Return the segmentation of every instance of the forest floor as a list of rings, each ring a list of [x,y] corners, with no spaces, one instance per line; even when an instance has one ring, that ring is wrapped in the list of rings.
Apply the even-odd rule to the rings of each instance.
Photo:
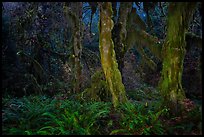
[[[95,135],[146,135],[152,134],[177,135],[202,135],[202,107],[201,100],[196,99],[199,103],[196,104],[194,108],[181,116],[173,116],[168,113],[168,109],[164,109],[160,108],[161,104],[161,98],[158,91],[154,88],[146,84],[135,90],[131,90],[127,91],[129,103],[121,105],[116,111],[113,107],[111,102],[102,102],[94,101],[82,102],[72,97],[65,97],[64,94],[58,94],[53,97],[42,95],[32,96],[25,96],[21,98],[3,98],[2,123],[3,134],[8,135],[16,135],[20,134],[27,135],[67,135],[71,135],[75,134],[80,135],[88,134]],[[193,103],[192,101],[188,100],[187,101],[189,105]]]

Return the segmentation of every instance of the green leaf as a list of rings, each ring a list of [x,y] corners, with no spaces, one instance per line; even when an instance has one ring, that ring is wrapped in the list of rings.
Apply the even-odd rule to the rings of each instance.
[[[109,134],[112,135],[119,133],[130,133],[125,129],[117,129],[115,130],[114,130]]]
[[[56,116],[48,112],[46,112],[41,115],[43,116],[47,116],[53,119],[56,119]]]
[[[40,135],[49,135],[49,132],[45,131],[37,131],[37,134]]]
[[[133,129],[134,127],[134,123],[132,121],[129,126],[130,129]]]
[[[28,135],[32,135],[32,132],[27,130],[27,131],[24,132]]]
[[[51,126],[44,126],[46,127],[42,127],[39,131],[42,131],[46,129],[51,129],[51,130],[55,128]]]

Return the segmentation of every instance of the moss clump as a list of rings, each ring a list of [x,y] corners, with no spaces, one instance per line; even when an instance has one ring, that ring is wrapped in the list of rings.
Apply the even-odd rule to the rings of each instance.
[[[102,70],[100,70],[96,72],[95,73],[92,77],[91,80],[91,86],[90,88],[86,88],[81,94],[81,99],[85,101],[111,101],[111,97],[109,89],[107,83],[106,83],[104,74]]]

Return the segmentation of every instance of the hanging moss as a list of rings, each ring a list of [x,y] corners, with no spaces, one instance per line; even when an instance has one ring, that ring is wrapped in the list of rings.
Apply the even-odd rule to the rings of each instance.
[[[111,36],[111,32],[113,28],[112,13],[112,7],[110,2],[105,2],[100,4],[100,12],[99,31],[100,35],[99,36],[99,45],[100,49],[101,61],[102,66],[105,76],[108,86],[112,95],[112,101],[115,108],[117,108],[119,104],[119,103],[123,103],[127,101],[126,93],[125,92],[125,88],[122,82],[121,74],[119,70],[118,71],[118,66],[115,55],[114,46]]]
[[[156,70],[157,66],[155,62],[147,56],[143,48],[139,46],[137,47],[135,46],[137,50],[142,56],[142,62],[148,65],[152,70]]]
[[[131,27],[129,31],[128,32],[128,36],[126,41],[127,43],[127,47],[128,49],[132,47],[132,46],[136,44],[138,46],[146,47],[146,48],[150,49],[150,50],[157,58],[161,60],[162,56],[161,58],[161,52],[162,42],[156,37],[149,34],[143,30],[139,30],[135,28]]]
[[[185,54],[185,32],[188,28],[188,25],[192,15],[195,7],[195,3],[191,3],[185,2],[187,3],[170,3],[169,8],[169,12],[167,25],[168,25],[167,31],[167,35],[162,51],[163,55],[163,62],[162,75],[159,86],[160,88],[161,94],[163,95],[164,99],[164,104],[168,106],[173,114],[178,114],[181,110],[181,102],[185,97],[185,95],[181,82],[183,67],[183,62]]]

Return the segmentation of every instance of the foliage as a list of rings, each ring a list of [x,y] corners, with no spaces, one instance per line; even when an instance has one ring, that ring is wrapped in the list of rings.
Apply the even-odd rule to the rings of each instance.
[[[3,127],[3,134],[26,134],[25,131],[31,129],[38,127],[44,123],[44,119],[40,117],[39,116],[45,112],[49,111],[53,111],[55,108],[53,107],[55,103],[55,101],[53,101],[51,102],[49,98],[46,98],[46,96],[36,97],[31,96],[29,97],[24,97],[20,99],[15,98],[5,101],[5,103],[2,111],[3,111],[2,119]]]
[[[143,105],[135,103],[126,103],[122,105],[121,104],[119,111],[120,115],[121,113],[120,126],[121,126],[120,129],[116,129],[111,132],[110,134],[126,134],[141,135],[160,134],[164,134],[165,131],[164,130],[160,120],[159,119],[160,116],[166,114],[167,110],[166,108],[156,112],[149,110]]]
[[[175,116],[169,116],[168,120],[167,120],[163,122],[164,127],[168,135],[169,134],[180,134],[184,135],[189,134],[202,134],[202,109],[200,105],[196,105],[191,101],[189,99],[185,99],[183,103],[184,103],[185,110],[181,116],[173,117]]]
[[[9,99],[11,100],[6,99],[3,101],[4,105],[2,118],[3,126],[3,134],[22,135],[55,135],[84,134],[96,134],[101,132],[95,130],[97,125],[98,129],[101,125],[97,123],[102,121],[99,119],[106,117],[110,110],[110,103],[96,102],[92,102],[81,104],[77,101],[65,100],[58,100],[58,98],[52,99],[48,98],[45,96],[31,96],[26,98],[26,97],[19,99]]]
[[[192,109],[184,114],[183,118],[169,116],[168,110],[165,108],[161,108],[161,102],[156,101],[150,103],[146,103],[130,100],[130,102],[120,105],[117,110],[113,109],[112,103],[108,102],[98,102],[94,101],[81,103],[77,101],[70,98],[68,99],[62,98],[58,95],[54,98],[50,98],[46,96],[32,96],[20,98],[5,97],[2,101],[3,105],[2,114],[2,127],[3,135],[75,135],[86,135],[123,134],[140,135],[159,134],[179,134],[184,133],[189,134],[192,130],[197,132],[201,131],[202,125],[201,107],[197,106]],[[188,107],[191,103],[186,101]]]

